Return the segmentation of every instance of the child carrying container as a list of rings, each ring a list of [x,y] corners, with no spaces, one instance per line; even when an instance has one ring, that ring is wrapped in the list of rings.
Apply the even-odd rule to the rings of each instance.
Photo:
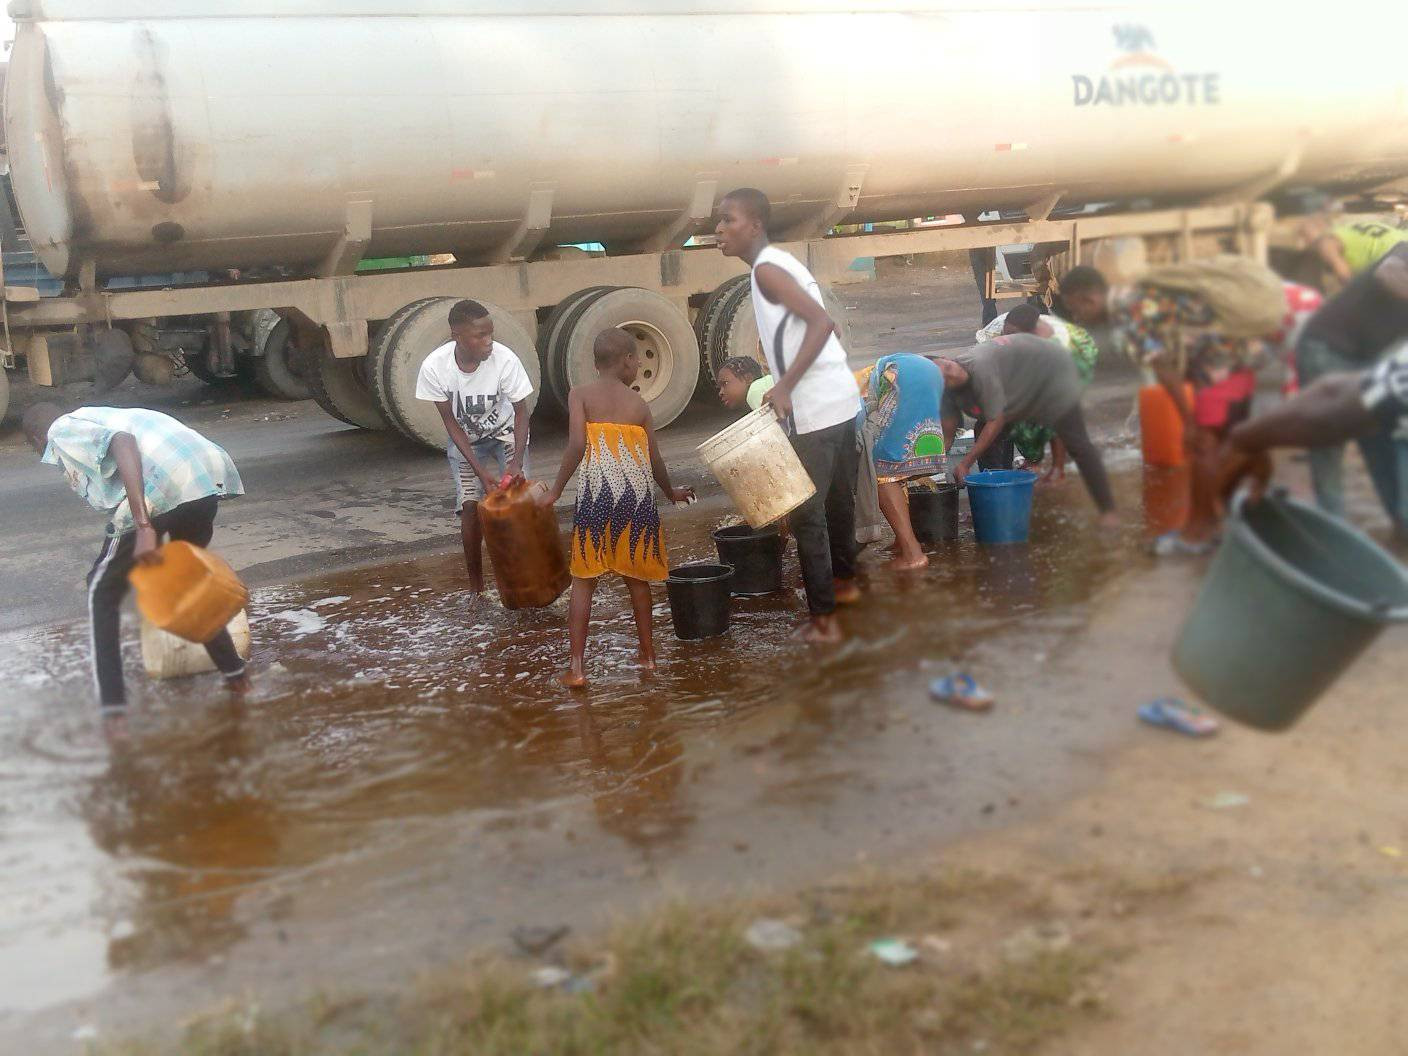
[[[644,671],[655,669],[650,583],[666,580],[668,572],[662,528],[652,493],[651,478],[674,503],[693,501],[693,488],[673,488],[656,442],[650,412],[644,400],[631,387],[640,371],[635,342],[625,331],[612,328],[597,336],[593,353],[599,380],[572,390],[569,396],[569,438],[558,477],[552,489],[538,501],[551,506],[562,494],[574,471],[580,469],[570,553],[572,588],[569,611],[570,665],[560,682],[570,688],[586,687],[585,652],[593,594],[599,577],[609,572],[621,575],[629,592],[639,640],[639,661]]]

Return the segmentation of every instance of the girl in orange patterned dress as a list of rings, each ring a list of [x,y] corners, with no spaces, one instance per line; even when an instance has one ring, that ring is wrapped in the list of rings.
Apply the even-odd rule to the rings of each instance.
[[[629,591],[639,640],[639,661],[644,670],[654,670],[650,583],[663,581],[668,573],[663,535],[653,495],[652,479],[674,503],[693,501],[693,488],[673,488],[655,439],[650,411],[633,387],[640,369],[634,338],[614,327],[597,336],[593,353],[599,379],[569,393],[569,438],[556,484],[540,501],[550,506],[560,498],[573,471],[581,467],[571,543],[570,568],[573,579],[569,611],[570,666],[560,681],[572,689],[586,686],[584,664],[592,598],[598,578],[607,572],[621,575]]]

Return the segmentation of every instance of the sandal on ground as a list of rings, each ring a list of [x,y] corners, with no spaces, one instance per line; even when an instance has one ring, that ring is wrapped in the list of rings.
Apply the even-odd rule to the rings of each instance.
[[[1220,727],[1218,720],[1198,707],[1175,698],[1159,698],[1141,707],[1138,711],[1139,718],[1148,724],[1172,730],[1194,738],[1208,737],[1216,733]]]
[[[1188,540],[1179,532],[1170,532],[1155,538],[1150,546],[1150,553],[1156,557],[1168,557],[1183,556],[1194,557],[1208,555],[1213,549],[1213,541],[1193,542]]]
[[[932,682],[929,688],[931,696],[938,702],[966,710],[975,711],[985,711],[990,709],[994,702],[994,696],[978,684],[972,676],[962,673],[958,673]]]

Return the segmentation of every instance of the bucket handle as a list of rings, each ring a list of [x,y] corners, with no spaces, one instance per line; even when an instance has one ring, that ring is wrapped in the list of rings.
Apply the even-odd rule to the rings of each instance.
[[[790,310],[785,312],[774,334],[773,349],[773,360],[777,370],[775,381],[781,380],[782,375],[786,372],[787,366],[784,355],[783,340],[787,324],[794,318],[793,314]],[[785,431],[789,437],[794,437],[796,433],[795,421],[792,414],[784,416],[778,414],[778,419],[783,425]]]

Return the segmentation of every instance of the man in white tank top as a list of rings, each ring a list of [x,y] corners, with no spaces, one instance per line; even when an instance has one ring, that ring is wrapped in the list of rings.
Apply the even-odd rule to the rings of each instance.
[[[798,636],[810,642],[837,642],[843,637],[834,613],[837,604],[858,601],[859,591],[855,583],[855,490],[857,466],[856,418],[861,405],[859,390],[833,321],[825,311],[818,282],[795,257],[769,244],[767,229],[771,208],[764,193],[747,187],[731,192],[722,200],[716,235],[723,254],[742,259],[752,267],[752,297],[763,350],[776,383],[765,398],[785,421],[795,450],[816,486],[816,494],[791,515],[790,526],[796,538],[811,619]]]

